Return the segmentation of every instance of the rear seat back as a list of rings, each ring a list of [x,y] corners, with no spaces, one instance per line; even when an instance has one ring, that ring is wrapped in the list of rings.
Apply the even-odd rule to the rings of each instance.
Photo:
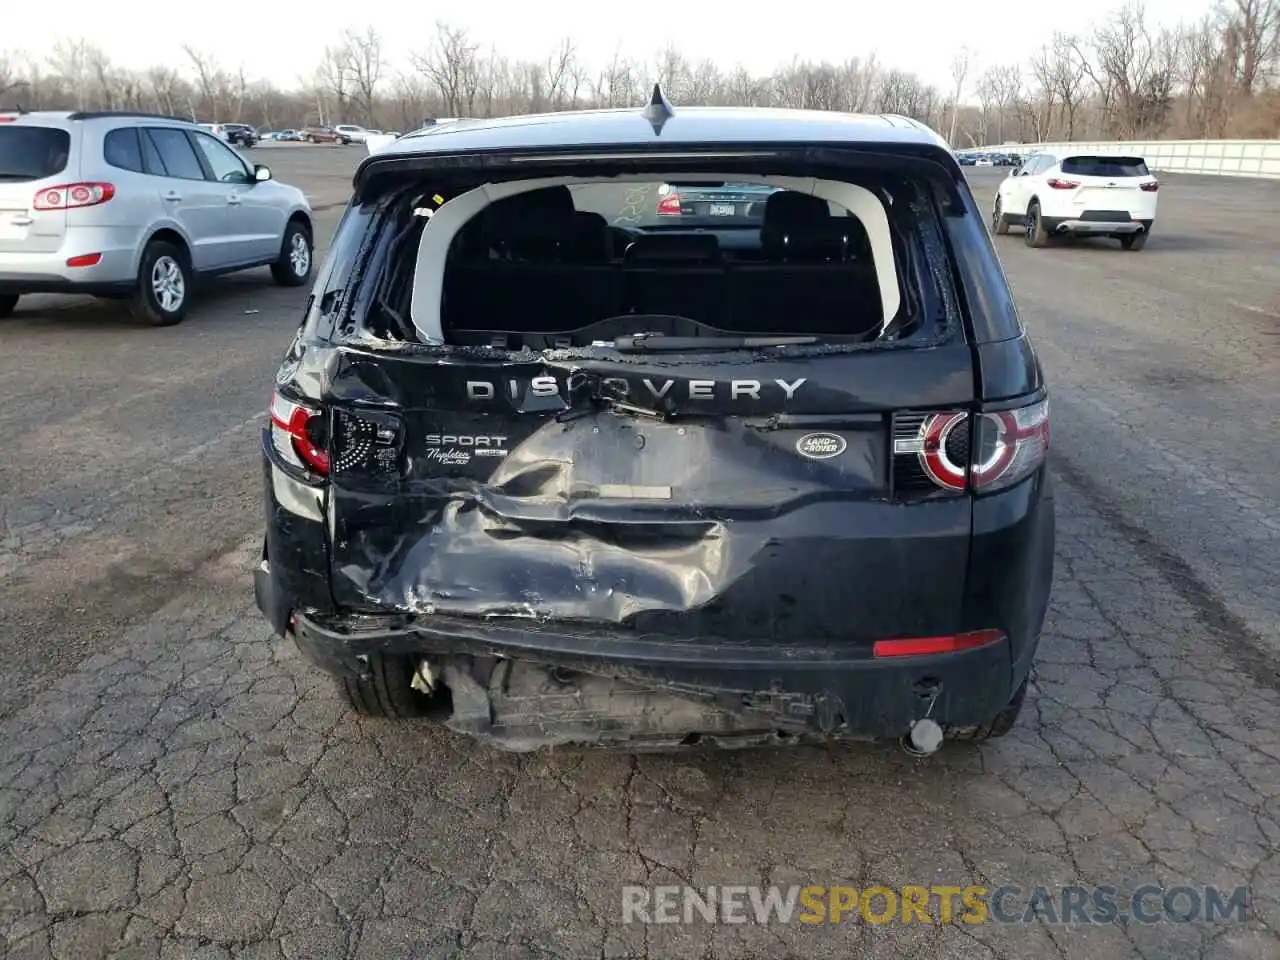
[[[640,237],[628,246],[623,257],[622,284],[625,312],[644,314],[666,314],[682,316],[718,327],[726,322],[728,309],[727,274],[717,239],[711,234],[659,235]]]
[[[528,330],[571,329],[616,313],[617,292],[614,271],[608,262],[608,227],[602,216],[576,213],[568,187],[558,186],[509,196],[490,205],[479,215],[481,243],[461,251],[460,257],[445,271],[443,312],[445,324],[454,329]]]
[[[869,333],[881,326],[882,311],[878,283],[865,228],[856,217],[832,217],[828,201],[811,195],[784,191],[769,196],[760,236],[766,262],[736,266],[730,290],[730,312],[733,329],[753,333],[785,333],[796,330],[817,334],[848,335]]]

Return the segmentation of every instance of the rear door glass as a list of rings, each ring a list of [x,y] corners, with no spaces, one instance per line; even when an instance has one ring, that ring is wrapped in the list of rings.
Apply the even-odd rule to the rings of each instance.
[[[1131,157],[1109,157],[1078,156],[1064,159],[1061,166],[1063,174],[1085,176],[1110,177],[1141,177],[1150,175],[1145,163],[1141,158]]]
[[[39,180],[54,176],[62,172],[66,167],[70,150],[70,136],[65,130],[19,124],[11,125],[0,125],[0,181],[15,182]]]
[[[205,180],[204,171],[186,135],[181,129],[150,128],[147,132],[157,149],[169,176],[189,180]]]

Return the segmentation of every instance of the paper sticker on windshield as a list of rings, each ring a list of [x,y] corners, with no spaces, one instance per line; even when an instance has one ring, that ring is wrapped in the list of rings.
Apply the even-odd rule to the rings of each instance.
[[[843,437],[832,433],[813,433],[801,437],[796,444],[796,449],[799,454],[810,459],[821,460],[830,459],[840,455],[847,449],[847,443]]]

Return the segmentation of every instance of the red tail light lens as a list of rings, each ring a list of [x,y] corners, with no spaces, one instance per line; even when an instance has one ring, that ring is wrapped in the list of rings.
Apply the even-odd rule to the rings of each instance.
[[[984,492],[1008,487],[1027,477],[1042,465],[1047,455],[1050,439],[1049,407],[1047,398],[1031,405],[1006,411],[982,414],[978,419],[971,460],[971,472],[975,488]]]
[[[40,211],[66,210],[93,206],[107,202],[113,198],[116,189],[111,183],[89,182],[58,185],[40,190],[33,199],[33,209]]]
[[[273,393],[270,410],[272,445],[285,461],[294,466],[322,477],[328,476],[330,464],[324,419],[320,412]]]
[[[680,197],[677,193],[671,192],[661,199],[657,207],[657,214],[667,216],[678,216],[682,213]]]
[[[1050,439],[1048,399],[1018,408],[972,415],[963,411],[899,415],[899,424],[911,424],[905,433],[895,427],[894,458],[916,458],[919,472],[936,488],[959,493],[971,486],[976,492],[990,492],[1008,487],[1027,477],[1042,465],[1047,455]]]
[[[877,658],[932,655],[955,652],[987,645],[1003,638],[1004,634],[1000,630],[986,629],[956,635],[918,638],[903,638],[876,641],[873,646],[873,656]]]
[[[1140,184],[1140,189],[1145,192],[1157,192],[1159,188],[1159,184],[1158,181],[1151,181]]]
[[[954,490],[963,490],[966,485],[966,457],[962,459],[955,456],[953,448],[949,444],[953,431],[966,431],[968,416],[964,411],[932,416],[926,420],[922,429],[923,443],[919,453],[921,465],[928,476],[941,487]]]
[[[1080,183],[1076,181],[1067,180],[1059,178],[1050,178],[1046,181],[1048,186],[1054,189],[1074,189],[1079,187]]]

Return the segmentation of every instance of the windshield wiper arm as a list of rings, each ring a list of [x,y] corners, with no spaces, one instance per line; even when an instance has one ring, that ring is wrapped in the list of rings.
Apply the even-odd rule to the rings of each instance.
[[[730,337],[712,336],[669,336],[661,334],[640,333],[620,336],[613,340],[611,346],[621,352],[666,352],[749,349],[767,347],[811,345],[819,342],[816,336],[734,336]]]

